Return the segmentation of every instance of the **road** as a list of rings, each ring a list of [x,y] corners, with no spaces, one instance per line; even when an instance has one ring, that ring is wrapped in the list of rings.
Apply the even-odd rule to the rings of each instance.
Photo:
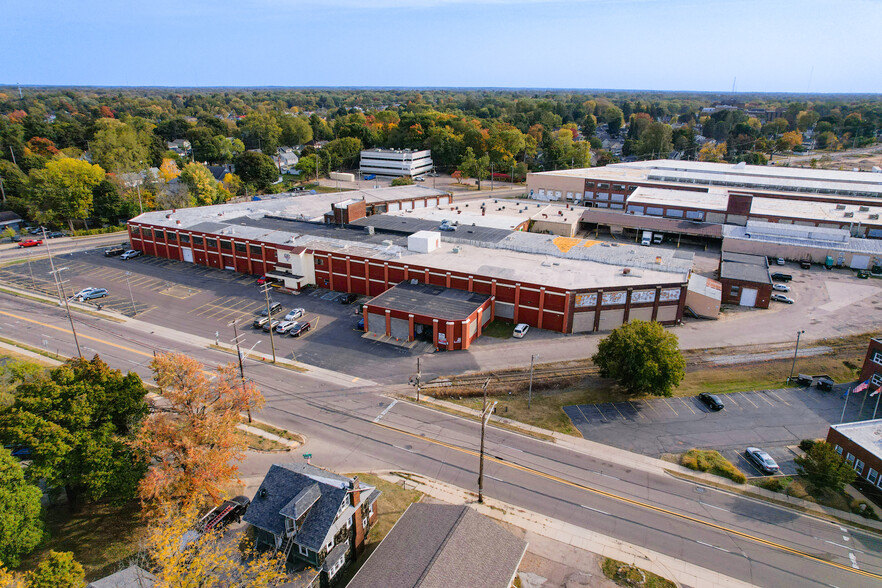
[[[761,586],[865,586],[882,583],[882,540],[877,536],[647,470],[640,469],[491,427],[487,434],[486,495],[549,516]],[[381,394],[389,388],[331,384],[315,374],[299,374],[263,363],[249,362],[245,371],[262,389],[268,402],[260,417],[270,423],[305,435],[308,440],[302,451],[312,453],[314,462],[339,471],[374,469],[411,471],[465,488],[476,488],[478,424],[404,402],[394,402]],[[186,336],[166,338],[145,323],[137,328],[86,315],[76,317],[83,354],[97,353],[111,365],[150,378],[148,364],[155,351],[179,350],[210,366],[231,360],[228,354],[186,342]],[[0,336],[70,355],[76,354],[66,317],[59,308],[0,293]]]

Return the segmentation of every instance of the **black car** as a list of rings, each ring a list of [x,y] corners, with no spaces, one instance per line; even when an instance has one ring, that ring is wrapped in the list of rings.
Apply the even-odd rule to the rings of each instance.
[[[116,247],[112,247],[104,250],[103,256],[107,257],[112,257],[122,255],[127,249],[126,247],[118,246]]]
[[[65,236],[64,232],[58,231],[54,231],[47,234],[47,238],[60,238]]]
[[[358,295],[353,293],[349,293],[344,295],[344,296],[340,298],[340,304],[350,304],[354,302],[358,299]]]
[[[708,393],[701,393],[698,397],[700,401],[701,401],[711,409],[716,411],[724,409],[724,405],[720,398],[716,395]]]
[[[307,322],[297,322],[288,330],[288,334],[293,337],[298,337],[302,334],[307,333],[310,329],[310,324]]]
[[[771,274],[772,280],[777,281],[789,282],[793,279],[792,275],[779,272],[775,272]]]
[[[283,308],[281,303],[272,303],[269,308],[269,314],[266,308],[262,309],[259,314],[261,317],[265,317],[269,315],[271,316],[282,312]]]

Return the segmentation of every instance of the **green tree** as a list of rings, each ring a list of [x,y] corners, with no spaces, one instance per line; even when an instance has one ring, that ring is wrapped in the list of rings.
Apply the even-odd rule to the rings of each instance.
[[[197,206],[203,206],[218,203],[221,199],[221,194],[219,190],[219,184],[214,178],[211,172],[203,165],[199,163],[188,163],[184,168],[179,177],[181,181],[186,184],[194,201]]]
[[[36,569],[28,575],[28,588],[82,588],[85,575],[81,565],[75,560],[72,552],[57,552],[52,550],[40,563]]]
[[[42,493],[37,487],[26,482],[21,465],[8,450],[0,448],[0,564],[15,569],[20,563],[20,557],[28,553],[41,542],[43,535],[43,524],[41,518],[41,502]]]
[[[662,396],[669,396],[685,375],[685,361],[679,349],[677,336],[667,331],[660,323],[635,320],[614,330],[599,343],[598,351],[591,359],[599,367],[601,376],[613,379],[630,394],[645,393]]]
[[[362,144],[361,140],[353,137],[345,137],[331,141],[321,149],[320,156],[323,166],[327,166],[327,169],[353,168],[358,160],[362,148]]]
[[[842,492],[845,486],[853,481],[856,475],[853,469],[836,451],[833,445],[824,441],[814,443],[804,456],[794,458],[799,474],[807,479],[816,488]]]
[[[300,172],[300,179],[305,180],[314,177],[316,173],[317,157],[315,154],[310,154],[299,158],[298,163],[293,167]]]
[[[476,157],[471,147],[467,147],[459,166],[459,170],[464,177],[469,178],[473,178],[477,180],[478,189],[480,190],[481,186],[481,181],[489,176],[489,171],[490,161],[489,157],[486,153],[481,158]]]
[[[272,156],[276,154],[280,143],[282,130],[275,117],[269,114],[251,113],[244,118],[239,124],[239,134],[247,149],[260,149],[262,153]]]
[[[102,118],[96,124],[97,130],[93,139],[90,143],[90,150],[93,161],[104,169],[114,173],[134,172],[143,169],[149,161],[149,153],[150,137],[148,133],[137,131],[133,126],[116,119]]]
[[[640,137],[641,154],[656,154],[657,158],[666,158],[670,153],[673,148],[672,137],[673,130],[669,125],[659,122],[654,121],[649,123],[643,132]]]
[[[281,130],[281,141],[283,145],[288,146],[304,145],[313,140],[313,131],[307,119],[300,117],[285,115],[281,115],[278,120]]]
[[[401,176],[403,177],[398,177],[392,180],[391,186],[396,186],[413,185],[414,183],[413,179],[409,176]]]
[[[266,154],[250,151],[248,151],[238,156],[235,161],[236,172],[243,182],[253,185],[260,190],[264,190],[279,178],[279,169],[271,158]]]
[[[603,120],[607,125],[609,134],[616,137],[624,124],[624,116],[622,110],[615,106],[608,106],[603,112]]]
[[[65,158],[48,162],[44,169],[32,171],[30,178],[32,196],[29,202],[29,208],[32,218],[46,218],[51,221],[66,220],[73,231],[73,219],[85,220],[90,216],[93,203],[93,189],[100,184],[105,177],[104,171],[100,166],[91,164],[85,161]]]
[[[126,375],[111,369],[97,355],[91,360],[80,358],[70,360],[49,372],[32,377],[17,386],[13,404],[0,413],[0,438],[5,443],[27,446],[32,450],[32,462],[25,471],[26,478],[34,482],[40,481],[51,491],[63,489],[67,496],[69,507],[76,509],[82,496],[95,500],[105,498],[124,499],[132,496],[147,466],[128,446],[133,428],[147,414],[146,391],[140,378],[132,372]]]

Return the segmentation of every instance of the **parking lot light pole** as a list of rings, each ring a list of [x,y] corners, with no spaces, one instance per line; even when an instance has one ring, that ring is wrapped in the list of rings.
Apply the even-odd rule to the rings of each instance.
[[[75,327],[69,307],[68,301],[65,295],[64,290],[63,282],[57,274],[67,269],[69,269],[66,267],[51,271],[55,276],[56,282],[60,289],[61,296],[64,301],[64,303],[69,320],[77,351],[78,357],[82,358],[83,357],[81,352]]]
[[[129,277],[132,273],[126,270],[125,275],[132,305],[133,317],[136,315],[136,307],[130,283]]]
[[[797,331],[797,335],[796,344],[790,375],[787,380],[788,385],[792,379],[795,368],[795,364],[797,357],[799,345],[800,337],[805,331],[801,330]]]
[[[265,295],[268,324],[271,326],[269,330],[272,354],[272,358],[273,363],[276,363],[276,354],[274,345],[274,341],[272,323],[272,316],[270,306],[269,292],[270,286],[269,284],[264,284],[263,291]]]

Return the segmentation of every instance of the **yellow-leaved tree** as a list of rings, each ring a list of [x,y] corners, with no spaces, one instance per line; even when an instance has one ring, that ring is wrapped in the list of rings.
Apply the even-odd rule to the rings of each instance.
[[[170,158],[164,158],[159,169],[159,175],[166,183],[180,176],[181,172],[174,160]]]
[[[710,141],[702,146],[699,152],[699,160],[709,162],[720,162],[724,161],[725,156],[727,153],[727,146],[725,142],[713,144]]]

